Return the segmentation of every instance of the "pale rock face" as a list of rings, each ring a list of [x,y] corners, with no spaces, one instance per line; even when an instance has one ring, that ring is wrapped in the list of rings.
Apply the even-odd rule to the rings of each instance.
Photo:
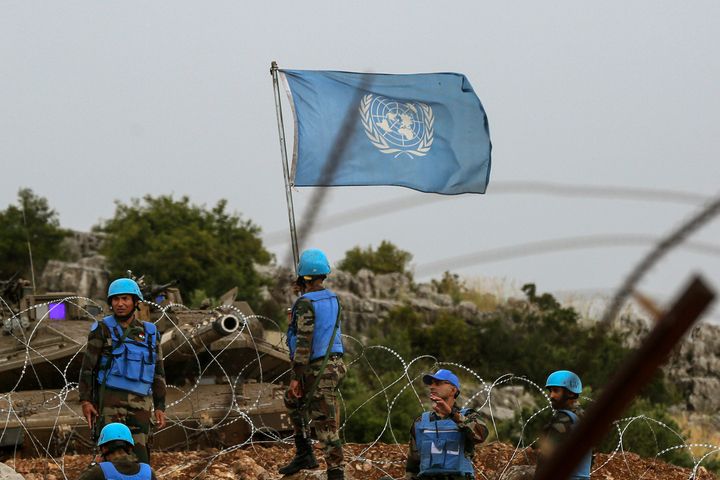
[[[40,276],[38,284],[41,291],[64,292],[75,292],[81,296],[96,299],[104,299],[109,281],[106,258],[99,253],[104,237],[102,233],[73,232],[63,240],[62,248],[71,261],[49,260]]]
[[[708,413],[713,413],[720,409],[720,326],[706,323],[701,323],[694,327],[689,334],[675,350],[665,370],[670,379],[679,386],[683,395],[687,402],[687,410]]]
[[[24,480],[24,478],[21,474],[17,473],[14,469],[4,463],[0,463],[0,480]]]
[[[98,255],[94,256],[82,258],[76,262],[66,262],[55,260],[48,261],[40,278],[40,286],[44,291],[65,292],[76,292],[81,296],[96,299],[106,297],[106,289],[109,282],[109,273],[105,268],[105,257]]]

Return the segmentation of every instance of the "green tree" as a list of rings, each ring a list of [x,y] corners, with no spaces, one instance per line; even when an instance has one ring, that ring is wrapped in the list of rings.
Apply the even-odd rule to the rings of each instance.
[[[189,198],[185,196],[178,200],[168,196],[153,197],[149,195],[140,200],[135,198],[128,204],[117,203],[114,217],[95,228],[107,233],[108,237],[103,246],[113,276],[123,276],[128,268],[140,275],[145,275],[158,282],[164,282],[175,279],[179,281],[181,289],[189,294],[201,288],[211,297],[217,297],[235,285],[239,288],[238,297],[251,301],[255,300],[262,281],[253,267],[253,263],[266,264],[272,257],[265,249],[259,236],[259,228],[251,222],[226,211],[227,201],[221,200],[211,209],[191,204]]]
[[[360,270],[364,268],[369,270],[377,274],[392,273],[408,273],[408,266],[413,256],[408,252],[400,249],[390,242],[383,240],[377,249],[374,249],[370,246],[364,249],[360,247],[356,247],[346,252],[345,256],[338,264],[339,269],[355,274]]]
[[[599,446],[599,451],[612,452],[617,446],[622,438],[623,450],[635,452],[641,456],[651,458],[663,451],[668,449],[659,459],[684,467],[690,467],[694,464],[687,449],[669,449],[669,448],[683,444],[683,433],[679,426],[669,415],[665,406],[652,403],[645,398],[640,397],[635,400],[629,409],[622,414],[623,421],[616,423],[621,428],[614,428]]]
[[[9,205],[4,211],[0,211],[0,279],[9,277],[17,273],[27,277],[30,272],[28,245],[28,239],[32,250],[34,266],[36,273],[40,272],[48,260],[63,258],[61,243],[67,232],[60,227],[57,212],[49,207],[48,201],[44,198],[36,195],[28,188],[21,188],[18,193],[18,200],[17,205]]]
[[[346,424],[344,434],[347,441],[366,443],[373,441],[378,437],[385,442],[408,442],[410,426],[422,410],[414,391],[406,386],[402,365],[395,353],[406,360],[414,356],[411,344],[411,331],[417,327],[422,318],[409,307],[400,307],[392,312],[388,321],[372,325],[369,330],[362,354],[349,370],[342,387]],[[391,348],[392,352],[384,348],[376,348],[380,346]]]
[[[462,301],[469,301],[473,303],[482,311],[490,311],[495,309],[498,304],[497,298],[493,295],[467,286],[466,282],[460,279],[459,275],[445,271],[440,280],[432,279],[431,282],[439,293],[449,295],[455,305],[459,304]]]

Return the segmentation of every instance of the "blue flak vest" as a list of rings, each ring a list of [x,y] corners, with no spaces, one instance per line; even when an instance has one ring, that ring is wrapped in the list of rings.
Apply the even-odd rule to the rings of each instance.
[[[415,435],[416,443],[420,456],[420,477],[435,475],[469,475],[475,479],[472,461],[465,456],[465,440],[464,435],[458,428],[457,424],[449,418],[432,421],[430,418],[431,412],[425,412],[415,426]],[[468,409],[464,409],[460,411],[464,416]]]
[[[140,469],[135,475],[128,475],[120,473],[113,464],[112,462],[102,462],[99,463],[104,475],[107,480],[150,480],[152,477],[151,469],[149,465],[145,463],[139,463]]]
[[[157,328],[153,323],[143,321],[145,342],[140,342],[128,337],[121,343],[123,333],[114,316],[108,316],[102,320],[111,332],[112,340],[112,359],[102,355],[98,375],[98,381],[101,386],[107,376],[106,387],[131,392],[141,396],[150,395],[154,378],[156,358]]]
[[[571,480],[585,480],[590,478],[590,474],[592,461],[592,453],[591,451],[584,455],[580,463],[571,477],[570,476]],[[578,417],[576,413],[570,410],[557,410],[566,414],[570,417],[573,424],[573,428],[577,425],[578,421]]]
[[[315,321],[310,361],[324,358],[338,316],[339,308],[339,301],[336,295],[329,290],[323,289],[318,291],[306,293],[297,300],[306,299],[311,301],[313,310],[315,315]],[[295,311],[297,302],[296,300],[292,313],[292,320],[287,332],[287,344],[290,350],[290,358],[293,359],[296,350],[297,338],[297,321]],[[341,329],[339,325],[331,348],[331,353],[344,353],[341,334]]]

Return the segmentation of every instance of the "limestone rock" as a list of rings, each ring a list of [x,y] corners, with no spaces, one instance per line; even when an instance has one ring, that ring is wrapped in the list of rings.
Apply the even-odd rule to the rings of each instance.
[[[509,386],[497,387],[492,390],[489,401],[487,397],[487,391],[479,395],[470,402],[469,406],[479,411],[488,417],[493,417],[497,420],[510,420],[514,418],[516,412],[520,412],[525,407],[534,409],[538,407],[534,398],[522,385],[513,385]],[[472,391],[479,390],[481,386],[471,387]]]
[[[674,351],[672,357],[665,368],[666,373],[670,380],[681,388],[683,395],[686,400],[688,410],[709,413],[716,412],[720,407],[720,326],[707,323],[701,323],[693,328],[689,334]]]
[[[82,258],[76,262],[68,262],[53,260],[47,262],[40,279],[40,287],[46,291],[65,292],[76,292],[81,296],[91,298],[105,298],[107,285],[109,280],[109,273],[106,269],[105,257],[98,255]]]
[[[61,246],[62,249],[70,260],[77,261],[83,258],[90,257],[98,255],[102,247],[102,244],[106,236],[104,233],[92,232],[86,232],[72,231],[69,236],[63,239]]]
[[[438,292],[433,284],[413,284],[408,276],[400,273],[376,274],[363,268],[355,275],[337,269],[327,278],[326,285],[341,297],[344,318],[343,333],[362,340],[372,325],[381,324],[387,319],[390,311],[404,305],[408,305],[426,316],[430,322],[441,312],[450,312],[474,324],[481,322],[484,315],[473,302],[464,301],[456,306],[450,296]],[[292,293],[290,286],[293,276],[292,272],[287,268],[262,266],[257,268],[259,273],[269,279],[276,287],[269,291],[274,301],[281,305],[291,305],[295,298]]]
[[[21,474],[17,473],[14,469],[4,463],[0,463],[0,480],[22,480],[25,478]]]

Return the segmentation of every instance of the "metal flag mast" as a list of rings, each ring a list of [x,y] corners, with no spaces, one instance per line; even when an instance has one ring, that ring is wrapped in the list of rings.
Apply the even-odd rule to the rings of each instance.
[[[280,145],[286,196],[291,241],[293,258],[294,262],[293,267],[295,270],[299,261],[299,251],[292,194],[292,187],[290,183],[290,177],[283,119],[282,113],[278,73],[278,66],[276,61],[272,61],[270,72],[273,80],[273,84]]]

